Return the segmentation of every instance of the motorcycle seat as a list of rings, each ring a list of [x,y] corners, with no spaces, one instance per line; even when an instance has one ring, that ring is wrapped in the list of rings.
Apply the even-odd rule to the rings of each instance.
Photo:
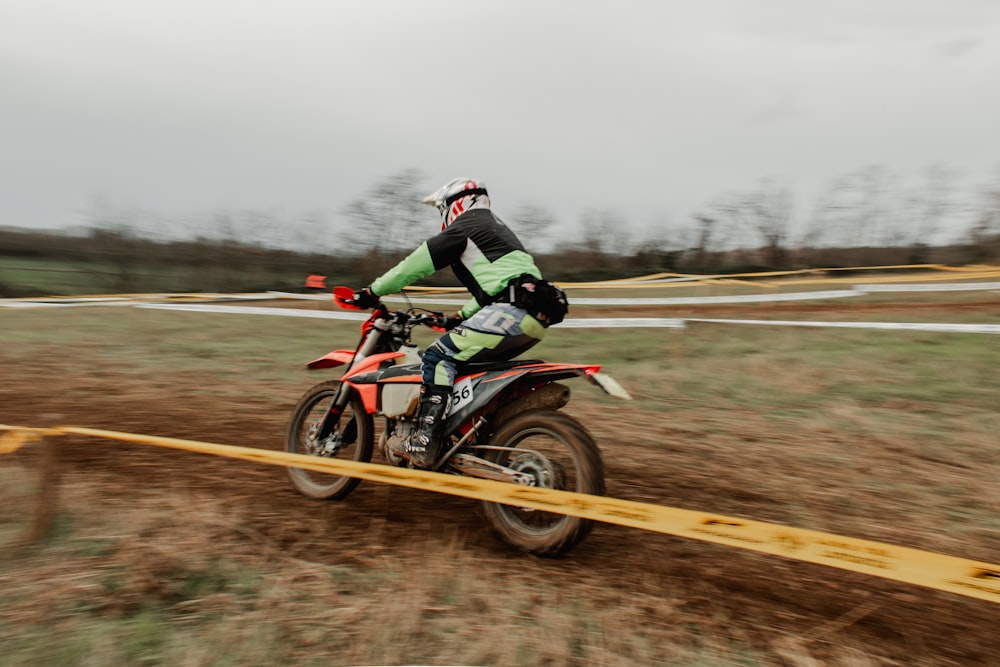
[[[474,362],[459,364],[458,368],[461,374],[465,375],[474,373],[513,369],[521,366],[545,363],[543,360],[519,359],[503,361]]]

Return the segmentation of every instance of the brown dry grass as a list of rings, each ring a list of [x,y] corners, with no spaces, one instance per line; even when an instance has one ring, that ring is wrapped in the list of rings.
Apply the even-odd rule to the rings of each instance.
[[[600,526],[581,546],[560,560],[541,560],[510,552],[489,533],[471,501],[364,483],[345,503],[318,503],[299,497],[289,487],[281,470],[120,443],[67,437],[60,442],[63,475],[54,534],[28,549],[6,550],[0,561],[0,664],[217,664],[762,665],[991,665],[1000,660],[996,605],[845,572],[612,526]],[[568,410],[586,423],[606,453],[609,495],[808,527],[996,562],[1000,547],[996,419],[971,419],[914,398],[879,404],[848,399],[807,415],[777,414],[753,404],[721,410],[708,401],[675,396],[614,405],[578,386]],[[0,388],[0,422],[39,426],[65,423],[269,448],[280,447],[285,420],[307,378],[287,378],[277,396],[263,393],[253,374],[209,374],[179,364],[155,367],[110,357],[99,344],[83,341],[73,350],[42,343],[0,350],[6,381]],[[0,538],[9,540],[25,530],[37,489],[37,451],[26,450],[1,460]],[[746,362],[775,386],[793,383],[803,392],[828,390],[822,371],[794,371],[770,361]],[[696,367],[694,338],[714,335],[700,329],[670,340],[671,381],[684,382],[684,366]],[[901,414],[922,429],[948,428],[947,439],[916,441],[909,427],[891,425]],[[176,344],[143,329],[151,347]],[[698,317],[731,316],[723,309]],[[783,305],[779,317],[795,316]]]

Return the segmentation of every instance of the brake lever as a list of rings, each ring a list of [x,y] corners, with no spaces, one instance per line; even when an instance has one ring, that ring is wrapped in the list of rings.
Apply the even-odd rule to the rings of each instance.
[[[444,314],[431,311],[430,313],[421,315],[420,318],[419,323],[439,332],[445,332],[444,323]]]

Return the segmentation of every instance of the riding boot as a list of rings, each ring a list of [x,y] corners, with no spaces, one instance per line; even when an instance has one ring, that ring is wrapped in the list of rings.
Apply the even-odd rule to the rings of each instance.
[[[409,438],[406,447],[408,457],[417,467],[430,468],[437,462],[443,443],[443,428],[452,390],[452,386],[424,384],[421,389],[417,417],[419,431]]]

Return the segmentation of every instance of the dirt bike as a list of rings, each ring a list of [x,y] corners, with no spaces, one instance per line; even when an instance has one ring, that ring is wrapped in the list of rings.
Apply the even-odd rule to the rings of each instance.
[[[600,366],[552,363],[521,359],[501,362],[461,364],[445,425],[446,443],[432,471],[603,496],[605,486],[602,456],[594,440],[576,419],[559,411],[569,400],[570,390],[557,380],[585,377],[611,395],[630,398],[615,380],[599,372]],[[348,366],[340,380],[323,381],[307,391],[297,403],[287,434],[286,450],[293,453],[370,462],[374,450],[378,425],[378,449],[390,465],[414,467],[406,456],[405,442],[418,428],[416,417],[421,380],[420,353],[410,336],[416,326],[428,326],[443,332],[443,315],[422,309],[390,310],[380,302],[362,325],[360,341],[355,350],[336,349],[306,365],[312,370]],[[536,555],[557,555],[580,543],[592,529],[592,520],[484,501],[484,514],[496,533],[509,544]],[[358,486],[360,479],[288,468],[291,482],[300,493],[316,499],[343,499]],[[354,292],[344,286],[334,289],[334,300],[342,309],[361,310],[348,302]]]

